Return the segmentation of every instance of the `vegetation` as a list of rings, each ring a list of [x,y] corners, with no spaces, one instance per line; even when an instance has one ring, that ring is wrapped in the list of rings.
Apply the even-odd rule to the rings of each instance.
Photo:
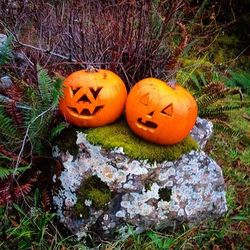
[[[198,148],[197,143],[189,136],[183,141],[177,144],[173,145],[168,145],[164,146],[146,142],[146,141],[140,139],[135,135],[132,132],[124,120],[115,123],[108,126],[90,129],[86,131],[87,135],[87,139],[92,143],[102,145],[106,148],[111,149],[122,147],[125,153],[129,156],[136,159],[147,159],[152,162],[156,161],[161,162],[165,160],[175,160],[179,159],[182,155]]]
[[[6,89],[0,82],[0,249],[86,249],[93,247],[105,249],[250,249],[250,239],[250,116],[249,35],[249,0],[234,1],[196,0],[144,1],[121,0],[95,1],[89,0],[80,2],[75,0],[10,1],[2,0],[0,4],[0,32],[8,34],[9,38],[0,50],[0,77],[8,75],[14,83]],[[164,80],[175,79],[190,90],[196,98],[199,105],[199,116],[213,120],[215,131],[204,150],[222,167],[227,187],[228,211],[224,217],[190,226],[185,224],[171,231],[149,231],[142,234],[137,233],[130,227],[125,237],[118,236],[114,241],[97,242],[90,238],[85,242],[78,242],[60,225],[52,208],[51,195],[51,179],[54,173],[61,170],[61,163],[51,158],[51,148],[54,138],[65,135],[68,124],[59,116],[57,106],[61,93],[61,79],[73,71],[90,65],[100,68],[109,68],[121,76],[129,89],[135,82],[149,76],[159,77]],[[88,198],[99,201],[94,203],[96,207],[104,207],[112,195],[105,185],[91,178],[88,183],[93,183],[79,190],[85,196],[88,189]],[[88,138],[96,143],[103,143],[102,133],[111,135],[108,127],[89,130]],[[168,201],[170,192],[163,189],[160,195]],[[107,147],[116,146],[114,138],[106,141]],[[124,124],[118,127],[114,123],[113,130],[127,130]],[[88,213],[88,209],[78,205],[81,211]],[[132,154],[136,153],[134,149],[130,150]]]
[[[99,210],[105,208],[110,200],[111,200],[111,194],[112,194],[108,186],[103,182],[96,176],[90,176],[92,177],[88,177],[80,187],[78,191],[78,197],[79,197],[75,206],[77,215],[80,216],[84,218],[88,218],[89,214],[89,209],[87,205],[85,203],[86,200],[90,200],[92,203],[93,207]]]

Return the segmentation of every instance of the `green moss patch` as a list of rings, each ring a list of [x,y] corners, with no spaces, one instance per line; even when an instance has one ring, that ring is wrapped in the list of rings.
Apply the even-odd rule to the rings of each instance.
[[[158,145],[144,141],[132,133],[125,121],[122,120],[118,122],[111,125],[90,129],[86,131],[88,141],[94,144],[102,145],[104,148],[111,149],[118,147],[123,147],[124,151],[129,157],[137,159],[147,159],[152,162],[155,161],[161,162],[162,161],[167,160],[171,161],[179,159],[182,155],[198,148],[197,143],[189,135],[185,140],[180,143],[173,145]]]
[[[171,199],[172,192],[171,189],[166,188],[162,188],[158,190],[160,191],[158,192],[160,197],[160,201],[162,199],[164,201],[170,201]]]
[[[79,189],[77,193],[77,198],[78,198],[77,202],[75,206],[75,210],[77,215],[80,215],[84,218],[88,218],[89,214],[89,208],[85,203],[86,200],[91,200],[92,202],[91,206],[99,210],[100,209],[104,209],[107,205],[108,203],[111,199],[111,194],[112,194],[109,188],[99,177],[95,176],[92,176],[84,180]]]
[[[77,133],[78,129],[75,127],[71,126],[68,128],[63,130],[61,134],[57,137],[54,143],[54,144],[58,146],[60,150],[61,150],[64,152],[68,151],[71,155],[76,156],[78,152],[78,146],[76,145],[77,137]]]

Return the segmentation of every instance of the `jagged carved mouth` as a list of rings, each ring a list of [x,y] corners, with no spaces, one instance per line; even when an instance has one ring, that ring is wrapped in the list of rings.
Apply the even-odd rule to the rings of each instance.
[[[86,117],[86,116],[89,117],[93,116],[98,112],[103,109],[104,105],[100,105],[102,106],[96,106],[94,110],[93,111],[92,113],[89,109],[83,109],[80,114],[77,109],[73,107],[67,107],[70,113],[74,115],[78,115]]]
[[[137,126],[145,130],[154,131],[158,126],[157,124],[151,121],[147,121],[145,122],[141,119],[143,118],[138,118],[137,122]]]

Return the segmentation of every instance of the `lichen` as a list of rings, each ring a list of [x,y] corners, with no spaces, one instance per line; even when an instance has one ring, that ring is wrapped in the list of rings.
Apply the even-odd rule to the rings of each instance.
[[[106,208],[106,207],[108,203],[111,199],[112,198],[112,194],[109,188],[100,178],[95,175],[90,177],[89,177],[83,181],[79,188],[77,192],[77,202],[75,205],[75,210],[77,215],[82,217],[86,219],[89,215],[90,210],[90,206],[98,210]],[[86,201],[92,201],[89,207],[89,205],[88,205]]]
[[[144,183],[146,184],[144,186],[146,191],[150,191],[153,183],[152,181],[148,181]]]
[[[105,148],[110,149],[118,148],[122,147],[125,153],[130,157],[136,159],[146,159],[153,163],[155,161],[160,162],[167,160],[171,161],[179,159],[182,155],[198,148],[197,143],[189,136],[181,142],[177,144],[173,145],[158,145],[144,141],[132,133],[128,126],[124,120],[121,120],[113,124],[107,126],[89,129],[84,132],[87,133],[87,140],[91,143],[101,145]]]

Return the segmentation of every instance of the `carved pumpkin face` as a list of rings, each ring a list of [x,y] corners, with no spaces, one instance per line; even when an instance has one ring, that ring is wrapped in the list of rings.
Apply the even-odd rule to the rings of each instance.
[[[175,88],[168,86],[167,83],[155,78],[147,78],[137,83],[131,90],[128,96],[126,107],[126,119],[132,131],[136,134],[144,139],[157,144],[174,144],[180,142],[187,136],[194,125],[197,117],[198,110],[196,101],[189,92],[177,84],[176,84]]]
[[[110,71],[101,69],[95,71],[81,70],[73,73],[64,80],[63,87],[64,96],[60,101],[59,107],[61,112],[69,123],[83,127],[94,127],[108,124],[116,120],[121,114],[123,112],[127,96],[126,88],[119,76]]]

